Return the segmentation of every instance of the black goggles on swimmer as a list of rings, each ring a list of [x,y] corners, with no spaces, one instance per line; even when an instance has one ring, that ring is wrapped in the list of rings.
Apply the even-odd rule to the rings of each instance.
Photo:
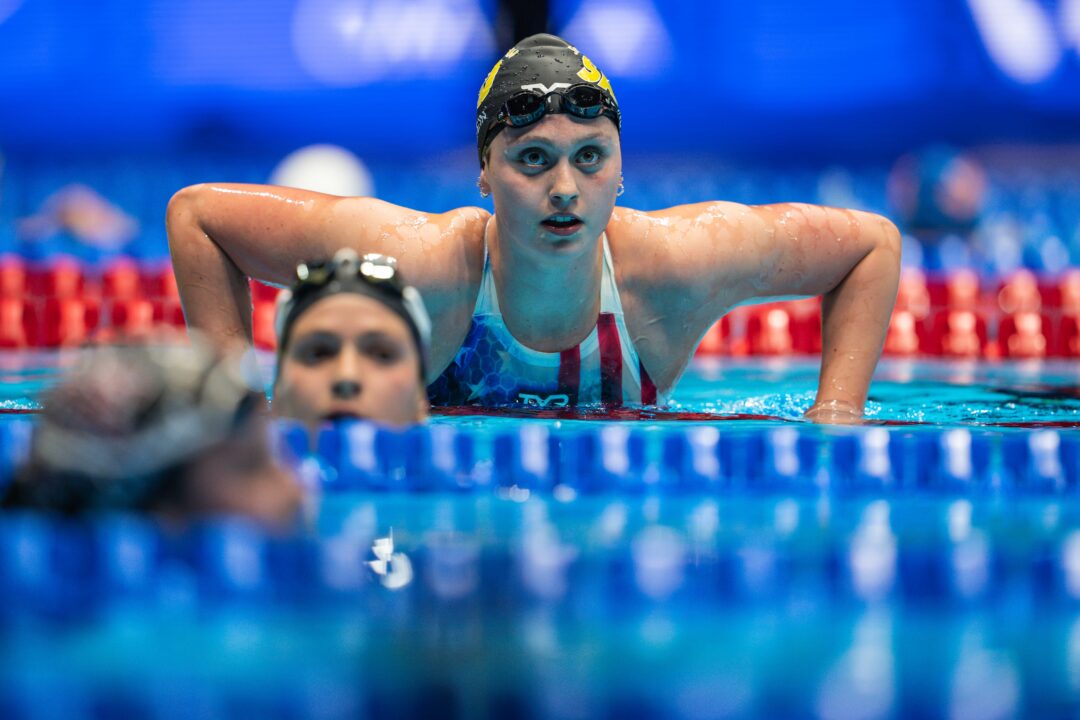
[[[531,90],[524,90],[512,96],[505,101],[495,118],[495,122],[488,134],[487,143],[504,126],[519,128],[526,127],[542,119],[545,115],[563,112],[582,119],[594,119],[603,115],[609,117],[615,124],[617,128],[621,128],[621,113],[612,99],[600,89],[590,84],[578,84],[563,90],[554,90],[547,93]]]
[[[425,373],[431,330],[431,323],[419,291],[404,282],[393,257],[372,253],[361,256],[352,249],[345,248],[337,252],[331,260],[300,263],[296,269],[296,278],[292,286],[279,294],[275,322],[279,357],[287,344],[291,327],[304,311],[320,299],[342,292],[352,292],[378,299],[389,309],[399,315],[409,328],[420,356],[422,377]]]

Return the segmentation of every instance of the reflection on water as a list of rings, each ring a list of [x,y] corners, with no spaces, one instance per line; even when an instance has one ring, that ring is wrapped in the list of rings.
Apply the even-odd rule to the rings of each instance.
[[[1065,361],[1036,361],[981,363],[967,361],[885,360],[878,367],[867,404],[866,418],[883,424],[978,425],[1004,426],[1019,425],[1080,426],[1080,363]],[[670,407],[658,410],[612,412],[599,408],[583,408],[571,411],[540,413],[539,417],[561,421],[604,419],[652,423],[671,421],[739,420],[745,423],[773,425],[778,421],[799,421],[813,400],[817,384],[818,362],[816,358],[785,359],[781,358],[726,359],[702,358],[694,362],[673,394]],[[24,412],[38,408],[36,400],[74,359],[76,351],[62,352],[0,352],[0,413]],[[534,411],[448,409],[436,422],[491,425],[539,416]],[[272,355],[263,353],[259,358],[265,377],[271,378]]]

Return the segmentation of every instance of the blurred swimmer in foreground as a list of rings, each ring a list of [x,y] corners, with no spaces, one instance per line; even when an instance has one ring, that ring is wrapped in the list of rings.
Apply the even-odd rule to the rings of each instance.
[[[800,204],[750,206],[712,201],[647,212],[615,206],[622,187],[621,112],[609,80],[587,57],[555,35],[534,35],[515,46],[494,66],[480,90],[475,118],[481,194],[493,197],[495,214],[471,206],[440,214],[423,213],[370,198],[345,198],[268,186],[205,183],[180,190],[169,203],[167,222],[173,263],[188,323],[229,348],[251,342],[251,306],[247,277],[286,284],[297,262],[348,246],[394,255],[427,302],[433,325],[427,376],[430,399],[439,404],[563,406],[582,404],[661,405],[682,374],[702,336],[717,319],[736,306],[777,297],[823,295],[823,350],[817,397],[806,417],[827,422],[859,421],[896,296],[900,265],[900,235],[890,220],[869,213]],[[670,98],[673,129],[680,114],[704,111],[682,95]]]
[[[245,515],[272,529],[286,531],[296,526],[302,494],[294,478],[274,460],[269,443],[264,393],[245,378],[236,363],[221,359],[198,341],[190,346],[116,346],[90,349],[69,374],[47,397],[32,439],[29,459],[16,475],[3,500],[4,507],[57,512],[73,516],[116,511],[149,513],[169,527],[180,527],[203,516]]]
[[[428,403],[424,382],[430,323],[419,292],[403,283],[393,258],[373,254],[361,256],[349,248],[339,250],[330,261],[302,263],[296,267],[296,282],[279,296],[276,322],[278,357],[273,394],[274,414],[297,419],[314,431],[323,423],[345,418],[364,418],[396,427],[417,423],[427,417]]]

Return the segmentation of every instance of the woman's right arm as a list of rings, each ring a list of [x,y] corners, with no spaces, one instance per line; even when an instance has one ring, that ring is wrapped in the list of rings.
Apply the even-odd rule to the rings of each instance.
[[[201,184],[185,188],[172,197],[167,210],[167,230],[173,265],[188,326],[197,328],[227,350],[244,349],[251,343],[251,301],[247,278],[288,285],[300,261],[331,257],[341,247],[351,247],[360,252],[379,252],[397,257],[405,278],[422,292],[436,328],[432,349],[434,357],[442,354],[440,346],[460,342],[458,327],[471,310],[482,267],[482,235],[487,213],[477,208],[463,208],[439,215],[417,212],[372,198],[346,198],[282,187],[233,184]]]

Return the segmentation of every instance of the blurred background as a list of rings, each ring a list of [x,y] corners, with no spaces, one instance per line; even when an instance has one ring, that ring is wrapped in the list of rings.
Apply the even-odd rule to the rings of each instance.
[[[625,205],[645,209],[706,200],[815,202],[885,213],[903,229],[905,273],[867,413],[879,425],[847,431],[797,423],[813,396],[820,346],[818,301],[736,309],[703,339],[702,354],[678,389],[683,415],[597,420],[443,416],[408,434],[347,425],[325,429],[311,455],[305,430],[279,425],[278,449],[293,452],[316,515],[312,537],[269,538],[236,519],[209,523],[181,540],[132,517],[102,517],[84,529],[13,515],[0,520],[0,718],[355,718],[359,717],[678,718],[1076,717],[1080,701],[1080,288],[1080,0],[207,0],[0,0],[0,349],[55,348],[183,324],[163,226],[168,197],[185,185],[206,181],[274,182],[344,194],[370,194],[427,212],[480,204],[473,118],[480,81],[514,41],[541,30],[566,36],[610,76],[624,113]],[[0,486],[27,451],[38,391],[55,378],[64,353],[0,352]],[[254,293],[255,343],[271,347],[274,290]],[[792,361],[738,357],[803,354]]]
[[[961,244],[929,236],[930,258],[909,242],[909,261],[934,269],[965,265],[996,276],[1024,267],[1053,274],[1080,260],[1080,164],[1080,0],[853,0],[659,3],[653,0],[552,0],[549,4],[485,0],[104,0],[91,4],[59,0],[0,0],[0,248],[36,258],[66,252],[92,261],[115,252],[156,259],[165,255],[163,216],[169,194],[187,183],[212,180],[267,181],[281,157],[305,145],[334,143],[363,160],[360,170],[339,165],[345,188],[368,190],[388,200],[431,211],[482,202],[475,190],[474,110],[477,87],[494,61],[515,40],[530,32],[553,30],[584,50],[611,78],[625,113],[626,204],[647,209],[707,199],[765,202],[796,200],[860,207],[887,213],[908,228],[961,234]],[[58,216],[56,192],[76,182],[101,196],[89,222],[104,225],[93,242]],[[316,158],[280,180],[296,184],[322,162]]]

